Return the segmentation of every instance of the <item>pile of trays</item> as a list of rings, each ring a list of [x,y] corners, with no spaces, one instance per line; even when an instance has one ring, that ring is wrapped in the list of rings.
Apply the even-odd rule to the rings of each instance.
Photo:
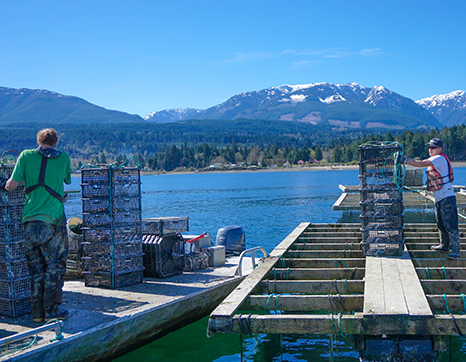
[[[143,220],[143,247],[144,257],[143,262],[144,268],[144,276],[163,278],[173,275],[182,274],[184,270],[186,261],[185,248],[185,241],[181,233],[189,230],[189,221],[188,217],[159,217],[157,218],[149,218]]]
[[[30,280],[24,244],[24,228],[21,222],[21,216],[25,201],[24,185],[22,183],[12,192],[0,191],[0,314],[11,317],[17,317],[31,312],[30,295]],[[10,164],[2,164],[0,167],[0,176],[6,179],[11,176],[14,166]]]
[[[81,179],[83,214],[83,259],[83,271],[86,287],[100,287],[114,289],[142,282],[143,272],[142,233],[140,172],[140,168],[123,168],[105,167],[103,168],[85,168],[81,170]]]
[[[361,213],[362,250],[366,256],[398,256],[402,254],[404,244],[403,231],[404,226],[403,213],[403,195],[396,183],[396,173],[394,161],[396,152],[401,151],[401,146],[397,143],[387,143],[375,144],[371,143],[362,145],[358,148],[359,154],[360,201]]]

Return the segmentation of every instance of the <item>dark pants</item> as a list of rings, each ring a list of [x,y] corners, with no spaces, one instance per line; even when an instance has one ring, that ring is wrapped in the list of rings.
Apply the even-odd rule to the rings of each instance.
[[[435,214],[438,228],[440,233],[441,243],[448,247],[451,241],[451,235],[458,232],[458,214],[456,200],[456,196],[452,196],[441,200],[435,204]]]
[[[66,272],[66,263],[68,252],[68,241],[65,227],[50,224],[38,221],[34,221],[25,223],[25,247],[30,276],[31,276],[31,302],[33,318],[42,317],[56,313],[58,309],[58,305],[62,303],[62,290],[64,283],[63,277]]]

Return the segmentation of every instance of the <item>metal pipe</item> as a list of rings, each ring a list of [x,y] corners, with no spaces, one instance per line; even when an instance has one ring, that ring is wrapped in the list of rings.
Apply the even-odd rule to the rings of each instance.
[[[256,265],[255,262],[255,253],[256,251],[260,251],[264,254],[264,258],[268,256],[267,252],[263,247],[257,246],[259,247],[254,247],[243,251],[240,255],[239,259],[238,266],[235,272],[235,276],[242,276],[242,265],[243,257],[247,254],[251,254],[252,265],[252,269],[254,269]]]
[[[52,323],[43,325],[43,326],[26,331],[27,332],[18,333],[14,335],[0,339],[0,346],[7,346],[12,343],[32,336],[45,331],[55,329],[56,337],[60,334],[63,326],[63,322],[57,321]]]

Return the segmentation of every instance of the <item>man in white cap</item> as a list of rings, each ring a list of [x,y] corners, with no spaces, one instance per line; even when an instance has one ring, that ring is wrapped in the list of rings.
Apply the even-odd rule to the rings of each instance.
[[[417,167],[427,167],[427,189],[433,192],[435,203],[435,214],[440,236],[440,245],[430,247],[434,250],[439,251],[452,251],[446,258],[453,259],[457,259],[460,255],[460,239],[458,225],[458,216],[456,198],[453,187],[453,172],[450,161],[443,152],[443,142],[438,138],[432,138],[428,144],[430,157],[421,161],[410,159],[403,156],[398,157],[398,161],[405,164]]]

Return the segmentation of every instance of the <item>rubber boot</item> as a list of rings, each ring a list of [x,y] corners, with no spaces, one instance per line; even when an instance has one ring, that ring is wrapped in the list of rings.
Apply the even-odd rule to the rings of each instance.
[[[455,231],[451,233],[449,233],[450,239],[451,248],[452,252],[448,255],[447,256],[448,259],[455,259],[459,258],[460,254],[460,240],[459,231]]]
[[[444,232],[443,232],[439,230],[440,242],[440,244],[439,245],[431,246],[431,249],[437,251],[449,251],[450,249],[450,244],[449,237],[448,233]]]

